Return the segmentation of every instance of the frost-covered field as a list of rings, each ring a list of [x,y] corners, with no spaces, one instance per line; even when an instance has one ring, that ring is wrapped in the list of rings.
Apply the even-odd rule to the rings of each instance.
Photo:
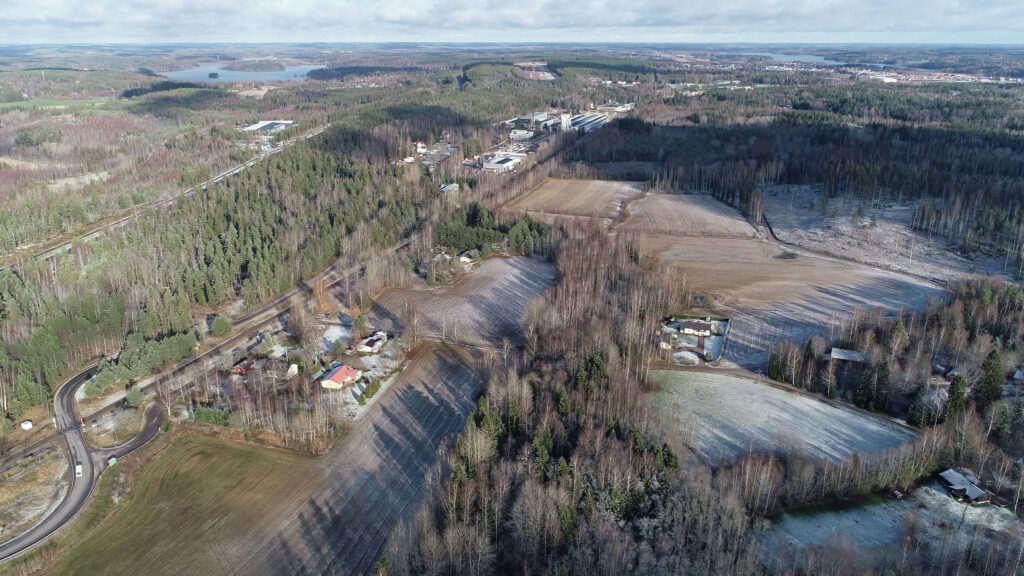
[[[783,515],[761,534],[765,550],[776,550],[787,547],[825,546],[845,539],[868,550],[898,546],[902,538],[916,529],[915,537],[939,548],[944,546],[960,551],[967,546],[971,534],[979,527],[1002,532],[1019,523],[1012,511],[994,506],[971,507],[955,501],[937,484],[929,484],[918,488],[901,500],[889,499],[842,509]]]
[[[521,325],[528,302],[555,284],[555,268],[551,264],[535,258],[489,258],[453,285],[430,288],[421,282],[415,282],[411,288],[386,290],[376,301],[371,317],[371,323],[377,328],[401,332],[403,337],[410,339],[414,330],[420,338],[435,338],[450,342],[496,346],[506,337],[515,342],[522,338]]]
[[[855,453],[869,453],[895,447],[915,440],[915,433],[895,424],[852,409],[838,407],[812,396],[785,390],[734,375],[692,371],[655,371],[654,376],[661,390],[651,398],[656,407],[675,422],[685,441],[706,461],[713,463],[734,459],[752,450],[759,452],[796,452],[808,457],[841,460]]]

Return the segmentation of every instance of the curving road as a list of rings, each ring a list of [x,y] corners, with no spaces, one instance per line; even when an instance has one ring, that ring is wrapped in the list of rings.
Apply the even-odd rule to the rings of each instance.
[[[93,374],[95,370],[95,365],[76,375],[62,385],[55,398],[55,409],[57,426],[66,443],[71,464],[68,468],[70,487],[63,501],[55,508],[51,514],[29,529],[0,545],[0,561],[15,556],[41,542],[77,515],[87,501],[93,490],[102,468],[93,458],[84,436],[74,408],[74,398],[77,391]],[[82,463],[83,473],[81,477],[75,477],[74,464],[78,462]]]
[[[54,401],[58,431],[26,448],[23,452],[31,451],[51,440],[58,434],[63,436],[67,447],[71,464],[68,470],[70,489],[64,499],[49,515],[32,527],[0,545],[0,563],[16,556],[43,542],[77,516],[88,501],[102,472],[111,456],[120,458],[142,447],[158,434],[165,413],[159,400],[150,406],[143,431],[127,444],[112,449],[94,450],[88,447],[81,428],[82,420],[75,410],[75,394],[95,373],[96,365],[92,365],[73,376],[58,388]],[[311,286],[322,279],[331,287],[347,279],[349,272],[355,271],[360,275],[366,271],[364,266],[356,265],[341,273],[336,270],[337,262],[312,278],[266,304],[235,319],[235,334],[197,355],[182,361],[157,375],[144,388],[168,385],[172,392],[186,382],[174,382],[171,378],[203,358],[219,353],[226,347],[251,334],[253,330],[285,315],[291,308],[291,300],[294,296],[311,290]],[[409,245],[410,241],[406,239],[379,254],[393,253]],[[89,420],[116,407],[117,403],[87,415]],[[77,479],[74,475],[74,465],[81,461],[84,474]]]

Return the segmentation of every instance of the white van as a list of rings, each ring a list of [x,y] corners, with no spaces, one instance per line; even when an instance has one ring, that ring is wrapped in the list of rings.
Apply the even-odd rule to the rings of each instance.
[[[77,478],[82,477],[83,473],[83,468],[81,462],[77,462],[75,468],[75,477]]]

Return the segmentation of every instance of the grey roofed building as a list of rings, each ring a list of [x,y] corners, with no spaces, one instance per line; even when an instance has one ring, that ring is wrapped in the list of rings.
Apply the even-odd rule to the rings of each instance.
[[[985,503],[990,501],[988,492],[977,486],[978,478],[968,471],[962,471],[954,469],[949,469],[940,473],[940,477],[943,483],[954,496],[968,501],[972,503]]]
[[[862,363],[866,363],[867,359],[866,355],[860,352],[856,351],[838,348],[832,348],[825,357],[826,361],[832,359],[839,360]]]

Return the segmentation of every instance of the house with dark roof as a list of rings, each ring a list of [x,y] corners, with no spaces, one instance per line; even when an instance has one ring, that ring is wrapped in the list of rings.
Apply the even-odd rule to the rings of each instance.
[[[990,493],[978,486],[980,482],[978,478],[974,475],[972,471],[964,469],[952,469],[952,468],[940,473],[940,480],[954,498],[973,504],[981,504],[990,502]]]

